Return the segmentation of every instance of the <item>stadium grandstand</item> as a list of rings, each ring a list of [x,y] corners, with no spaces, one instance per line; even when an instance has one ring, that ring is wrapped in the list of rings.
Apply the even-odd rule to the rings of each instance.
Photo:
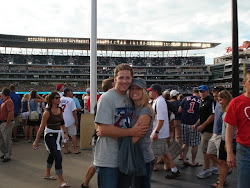
[[[82,92],[89,86],[90,78],[90,59],[89,55],[90,43],[90,38],[41,37],[42,36],[30,36],[10,35],[0,34],[0,88],[14,84],[19,92],[26,92],[34,89],[45,92],[55,90],[55,86],[59,83],[71,88],[76,92]],[[155,83],[163,85],[164,89],[176,89],[181,92],[187,94],[191,92],[192,88],[201,84],[209,84],[211,80],[223,81],[225,80],[218,80],[216,76],[220,73],[216,67],[219,63],[211,67],[205,64],[205,56],[200,54],[193,55],[189,55],[190,50],[199,50],[216,47],[220,43],[198,42],[160,41],[132,40],[116,39],[97,39],[97,73],[98,87],[101,92],[101,82],[102,80],[113,76],[113,70],[115,66],[121,63],[127,63],[132,66],[136,77],[144,78],[148,85]],[[211,73],[214,69],[216,74]]]
[[[229,48],[226,48],[226,55],[220,57],[214,58],[214,64],[210,66],[210,70],[212,74],[212,75],[209,80],[209,85],[212,87],[216,85],[222,85],[226,87],[227,89],[231,90],[232,88],[232,51],[231,47],[227,47]],[[242,83],[243,75],[246,70],[250,69],[250,43],[249,41],[245,41],[239,48],[239,79],[240,93],[242,93],[243,86]]]

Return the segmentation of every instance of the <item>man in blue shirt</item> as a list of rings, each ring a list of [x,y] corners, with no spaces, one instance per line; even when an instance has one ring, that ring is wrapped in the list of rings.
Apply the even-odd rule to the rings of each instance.
[[[198,167],[202,165],[196,161],[196,157],[198,149],[198,147],[200,144],[201,138],[200,133],[196,130],[198,129],[192,130],[192,126],[196,123],[199,118],[199,106],[201,102],[201,100],[199,97],[199,93],[197,88],[194,88],[192,93],[194,94],[192,96],[188,96],[183,99],[181,103],[178,111],[183,114],[182,115],[181,120],[182,140],[184,145],[183,150],[183,165],[186,166],[192,165],[190,166],[194,167]],[[187,161],[187,158],[186,158],[189,146],[193,147],[192,148],[192,162],[190,165]]]
[[[10,92],[10,97],[13,102],[14,106],[14,115],[15,127],[13,129],[13,140],[14,142],[18,142],[17,137],[17,127],[19,126],[20,122],[20,118],[19,116],[21,108],[21,99],[20,95],[16,94],[15,91],[15,87],[13,84],[9,86]]]
[[[209,156],[213,164],[211,171],[214,174],[219,174],[219,170],[218,167],[216,167],[219,163],[218,157],[221,139],[222,127],[222,121],[223,123],[222,117],[223,113],[221,107],[221,106],[218,102],[218,96],[220,91],[224,90],[226,89],[222,86],[216,86],[218,87],[214,87],[212,91],[214,99],[216,102],[215,113],[213,130],[213,134],[211,138],[208,143],[207,153]]]

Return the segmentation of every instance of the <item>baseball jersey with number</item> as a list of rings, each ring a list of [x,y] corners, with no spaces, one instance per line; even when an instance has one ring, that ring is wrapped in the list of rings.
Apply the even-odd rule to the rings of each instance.
[[[183,109],[182,114],[181,123],[189,125],[192,125],[196,123],[199,118],[199,106],[201,102],[201,99],[199,97],[195,96],[188,96],[183,99],[180,105],[182,108]]]
[[[68,127],[74,123],[75,123],[75,120],[72,112],[76,110],[76,106],[74,100],[72,98],[68,97],[62,97],[60,100],[60,105],[63,111],[63,118],[65,122],[65,127]]]

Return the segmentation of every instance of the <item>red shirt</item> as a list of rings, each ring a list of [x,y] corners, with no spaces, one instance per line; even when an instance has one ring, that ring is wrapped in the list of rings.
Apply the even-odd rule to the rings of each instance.
[[[10,97],[9,97],[7,98],[3,101],[3,102],[1,106],[0,115],[0,120],[3,121],[7,121],[8,116],[9,112],[14,111],[14,105]],[[11,120],[15,119],[14,118],[14,112],[13,114],[13,118]]]
[[[228,107],[226,115],[224,121],[229,124],[233,126],[237,126],[237,130],[236,141],[241,144],[245,146],[250,147],[250,98],[248,98],[243,94],[233,99],[230,103]]]
[[[89,108],[87,108],[89,111],[90,113],[90,98],[89,96],[87,103],[87,107]],[[101,95],[99,93],[97,96],[97,101],[98,101]]]

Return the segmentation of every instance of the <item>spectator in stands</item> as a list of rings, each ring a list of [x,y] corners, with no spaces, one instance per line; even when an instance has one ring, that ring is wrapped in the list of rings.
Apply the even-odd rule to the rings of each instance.
[[[29,98],[29,102],[28,100],[29,106],[29,112],[36,111],[39,115],[38,110],[38,105],[39,101],[40,103],[45,101],[45,99],[40,96],[41,95],[37,94],[37,92],[36,90],[32,90],[30,93]],[[39,116],[39,119],[34,121],[29,118],[31,117],[28,117],[28,121],[27,124],[29,127],[29,138],[28,142],[30,143],[32,142],[33,130],[34,128],[35,130],[35,135],[36,135],[40,125],[41,121],[41,116]]]
[[[18,142],[17,135],[17,128],[20,124],[20,119],[21,103],[21,99],[20,95],[19,95],[15,93],[15,87],[14,85],[10,85],[9,87],[11,94],[10,92],[10,97],[14,104],[14,115],[15,127],[13,129],[13,140],[14,142]]]
[[[48,107],[44,113],[42,120],[41,125],[37,133],[36,138],[33,144],[33,149],[38,149],[38,145],[39,141],[45,127],[44,135],[45,141],[46,150],[47,149],[49,153],[49,155],[47,159],[47,167],[45,173],[44,179],[49,180],[56,180],[56,177],[52,176],[51,173],[51,168],[53,164],[54,160],[55,162],[55,170],[60,182],[60,187],[70,187],[68,183],[65,182],[63,177],[62,174],[63,173],[62,168],[62,160],[60,144],[61,137],[65,140],[69,139],[68,138],[67,130],[66,130],[62,113],[62,109],[59,107],[60,101],[60,97],[58,93],[59,92],[52,92],[47,98]],[[64,132],[62,135],[62,131]]]
[[[250,123],[250,110],[249,112],[250,106],[250,69],[245,72],[243,79],[243,85],[245,89],[245,93],[233,99],[229,104],[226,115],[224,120],[227,124],[226,135],[226,139],[227,163],[229,167],[237,167],[238,188],[243,188],[250,187],[250,181],[249,177],[250,171],[250,131],[249,127]],[[237,145],[236,154],[237,152],[236,159],[233,152],[232,143],[234,136],[234,132],[237,126],[237,133],[236,137]]]
[[[22,99],[21,102],[21,114],[23,129],[25,140],[26,142],[28,139],[28,129],[27,122],[29,114],[28,99],[29,101],[29,94],[25,93],[27,94],[24,94]]]
[[[64,85],[60,84],[59,83],[56,87],[56,91],[59,93],[60,97],[63,97]]]
[[[3,154],[1,157],[2,161],[4,162],[8,162],[10,161],[10,157],[12,153],[12,141],[11,137],[12,133],[12,130],[15,125],[14,118],[14,105],[10,97],[10,90],[7,88],[3,88],[2,90],[2,94],[3,102],[0,109],[0,149]]]

